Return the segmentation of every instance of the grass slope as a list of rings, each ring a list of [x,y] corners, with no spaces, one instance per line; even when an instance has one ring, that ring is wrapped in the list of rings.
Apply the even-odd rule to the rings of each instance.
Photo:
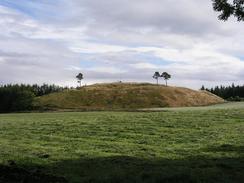
[[[41,97],[37,99],[36,104],[45,108],[68,109],[136,109],[141,108],[164,107],[171,107],[194,106],[204,106],[224,102],[222,99],[212,94],[205,91],[197,91],[185,88],[177,87],[171,87],[159,86],[151,84],[141,84],[119,83],[113,83],[111,84],[99,84],[83,87],[78,90],[70,90],[59,93],[55,93],[45,96]]]
[[[243,104],[233,108],[233,102],[230,109],[225,105],[223,109],[195,110],[176,110],[161,112],[116,112],[52,113],[8,114],[0,114],[0,182],[39,182],[66,182],[76,183],[84,182],[170,182],[242,182],[244,178],[244,111]],[[30,172],[29,175],[23,175],[18,172]]]
[[[162,111],[181,111],[198,110],[213,110],[222,109],[226,109],[226,108],[235,110],[236,109],[244,109],[244,102],[227,102],[219,104],[218,104],[207,106],[190,107],[173,107],[157,108],[146,108],[138,110],[139,111],[149,111],[153,112]]]

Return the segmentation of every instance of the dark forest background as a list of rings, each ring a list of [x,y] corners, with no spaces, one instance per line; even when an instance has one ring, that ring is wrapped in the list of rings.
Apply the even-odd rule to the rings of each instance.
[[[62,87],[55,85],[50,85],[46,84],[40,85],[35,84],[33,85],[28,85],[20,84],[22,85],[15,84],[17,85],[4,85],[0,86],[0,112],[11,112],[24,111],[33,110],[33,104],[34,98],[56,92],[59,92],[69,88],[67,87]]]
[[[206,90],[226,100],[231,101],[244,101],[244,85],[242,86],[238,86],[240,85],[235,86],[233,83],[231,86],[218,86],[208,89],[210,88],[204,88],[206,87],[202,86],[201,90]]]

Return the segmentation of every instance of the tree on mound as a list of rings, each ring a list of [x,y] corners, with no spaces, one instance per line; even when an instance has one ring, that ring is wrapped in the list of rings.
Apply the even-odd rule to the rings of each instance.
[[[159,72],[155,72],[153,76],[153,78],[157,80],[157,86],[158,84],[158,78],[161,77],[161,76]]]
[[[199,89],[203,91],[205,90],[205,89],[204,85],[203,84],[201,88]]]
[[[163,77],[166,83],[166,87],[167,85],[167,79],[168,81],[171,77],[171,75],[166,72],[163,72],[161,75],[161,77]]]
[[[77,81],[79,84],[81,88],[81,81],[83,78],[83,74],[81,73],[79,73],[76,77],[78,81]]]

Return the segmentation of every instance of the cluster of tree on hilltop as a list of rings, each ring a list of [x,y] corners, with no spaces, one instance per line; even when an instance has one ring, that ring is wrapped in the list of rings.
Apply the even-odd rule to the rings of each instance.
[[[155,72],[153,76],[152,76],[155,80],[156,78],[157,84],[158,86],[158,79],[160,78],[164,78],[164,79],[166,83],[166,87],[167,85],[167,79],[168,81],[171,77],[171,75],[166,72],[163,72],[161,75],[159,72]]]
[[[60,86],[44,84],[40,86],[36,84],[34,85],[28,85],[20,84],[22,85],[15,84],[17,85],[4,85],[0,86],[0,112],[6,112],[21,111],[30,110],[32,109],[34,97],[41,96],[52,93],[61,91],[68,88],[60,87]]]
[[[202,86],[201,90],[206,90],[224,99],[232,101],[240,101],[244,100],[244,85],[242,86],[238,86],[240,85],[235,86],[233,83],[231,86],[217,86],[209,89]]]

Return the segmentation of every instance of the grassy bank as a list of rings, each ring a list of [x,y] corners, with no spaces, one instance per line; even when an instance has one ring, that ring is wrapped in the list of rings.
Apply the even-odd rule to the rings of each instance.
[[[14,182],[26,180],[38,182],[77,182],[242,182],[244,178],[244,107],[232,108],[226,107],[221,109],[197,110],[175,110],[160,112],[137,112],[133,113],[123,112],[47,113],[13,114],[0,114],[0,182],[8,180]]]
[[[109,83],[107,84],[97,84],[83,87],[77,90],[67,90],[62,92],[54,93],[40,97],[36,98],[35,104],[36,108],[58,110],[66,109],[77,110],[103,110],[134,109],[143,108],[162,107],[205,106],[213,104],[223,103],[224,100],[208,92],[204,91],[196,91],[191,89],[179,87],[168,87],[161,85],[156,85],[145,83]]]

